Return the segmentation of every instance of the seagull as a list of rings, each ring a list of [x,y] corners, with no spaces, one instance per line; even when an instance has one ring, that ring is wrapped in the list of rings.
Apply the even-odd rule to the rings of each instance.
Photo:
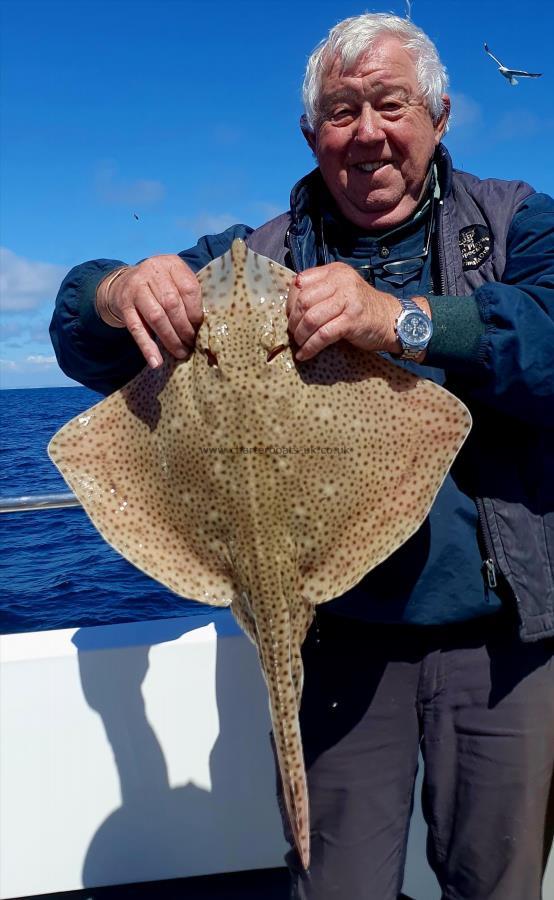
[[[515,85],[519,82],[515,76],[534,78],[541,77],[542,73],[530,73],[525,71],[512,69],[505,67],[491,52],[486,42],[484,44],[485,51],[498,65],[500,74],[504,76],[508,80],[511,85]]]

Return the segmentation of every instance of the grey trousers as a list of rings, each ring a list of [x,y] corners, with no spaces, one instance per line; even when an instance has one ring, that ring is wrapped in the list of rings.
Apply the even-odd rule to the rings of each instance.
[[[312,858],[309,873],[303,872],[293,848],[286,858],[292,875],[292,900],[396,900],[401,889],[419,748],[426,763],[422,801],[428,828],[428,858],[441,887],[443,900],[540,900],[541,882],[552,837],[552,788],[554,776],[554,640],[522,644],[513,625],[503,615],[446,628],[368,625],[320,611],[303,648],[305,675],[301,720],[310,801]]]

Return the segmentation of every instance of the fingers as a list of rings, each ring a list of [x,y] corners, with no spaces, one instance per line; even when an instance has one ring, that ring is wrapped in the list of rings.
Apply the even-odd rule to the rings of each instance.
[[[186,309],[188,320],[195,334],[203,319],[203,312],[200,285],[195,275],[178,256],[175,263],[170,265],[170,273],[173,281]]]
[[[196,333],[202,319],[202,310],[200,286],[194,274],[178,256],[168,255],[150,258],[129,270],[114,282],[110,290],[109,302],[112,309],[118,312],[149,365],[154,368],[162,364],[162,357],[155,338],[176,358],[185,358],[194,344]]]
[[[336,295],[336,286],[332,280],[320,275],[323,270],[308,270],[297,275],[288,293],[286,310],[288,315],[289,329],[293,335],[302,320],[317,304],[331,300]],[[310,277],[312,272],[317,273],[317,278]]]
[[[343,339],[355,346],[366,351],[376,351],[397,352],[398,342],[395,327],[399,304],[396,298],[367,284],[354,269],[344,263],[331,263],[298,274],[289,290],[287,310],[290,333],[298,348],[294,358],[301,361],[311,358],[327,346]]]
[[[124,320],[127,328],[144,357],[148,365],[152,368],[156,368],[162,365],[163,360],[158,345],[152,338],[143,321],[135,308],[129,307],[125,311]]]
[[[158,299],[154,294],[149,285],[142,285],[133,292],[132,297],[127,296],[122,302],[121,314],[127,328],[150,366],[154,368],[162,364],[162,356],[154,336],[173,355],[177,358],[185,358],[192,344],[188,348],[176,331],[164,306],[165,301],[169,304],[167,298]],[[171,315],[176,315],[172,310]]]
[[[340,313],[336,317],[331,319],[327,318],[323,323],[310,334],[295,353],[296,360],[301,361],[305,361],[314,357],[322,350],[326,347],[346,337],[348,329],[348,322],[344,315]]]
[[[297,360],[308,359],[324,347],[340,339],[343,335],[339,327],[339,321],[342,321],[345,305],[343,300],[334,295],[320,301],[309,307],[299,320],[293,331],[289,326],[294,341],[298,348],[296,355]]]
[[[287,307],[289,331],[298,348],[295,356],[297,360],[302,361],[313,357],[324,347],[341,339],[344,335],[346,323],[343,316],[347,301],[347,292],[339,290],[341,281],[337,282],[330,266],[305,271],[297,275],[289,291]]]
[[[195,336],[195,329],[190,321],[187,309],[187,294],[181,294],[171,276],[162,272],[155,278],[150,279],[137,294],[137,301],[136,306],[146,322],[160,339],[163,345],[175,356],[184,356],[183,349],[193,347]]]

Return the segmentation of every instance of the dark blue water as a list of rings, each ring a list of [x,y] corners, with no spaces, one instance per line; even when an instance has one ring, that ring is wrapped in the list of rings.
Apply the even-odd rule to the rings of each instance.
[[[147,577],[122,558],[104,542],[80,508],[0,514],[0,633],[8,633],[111,623],[187,615],[199,612],[201,605],[181,598]],[[69,491],[68,487],[47,456],[46,447],[53,434],[71,418],[101,399],[98,395],[84,388],[45,388],[0,391],[0,495],[5,497]]]

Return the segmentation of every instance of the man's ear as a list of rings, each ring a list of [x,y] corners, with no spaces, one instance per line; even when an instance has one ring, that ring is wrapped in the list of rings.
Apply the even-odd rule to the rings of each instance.
[[[316,152],[316,136],[314,131],[308,123],[306,115],[302,114],[300,118],[300,127],[304,137],[310,148],[315,155]]]
[[[451,108],[451,102],[448,95],[442,95],[443,107],[443,112],[440,117],[434,125],[435,133],[435,142],[437,146],[439,144],[447,129]]]

